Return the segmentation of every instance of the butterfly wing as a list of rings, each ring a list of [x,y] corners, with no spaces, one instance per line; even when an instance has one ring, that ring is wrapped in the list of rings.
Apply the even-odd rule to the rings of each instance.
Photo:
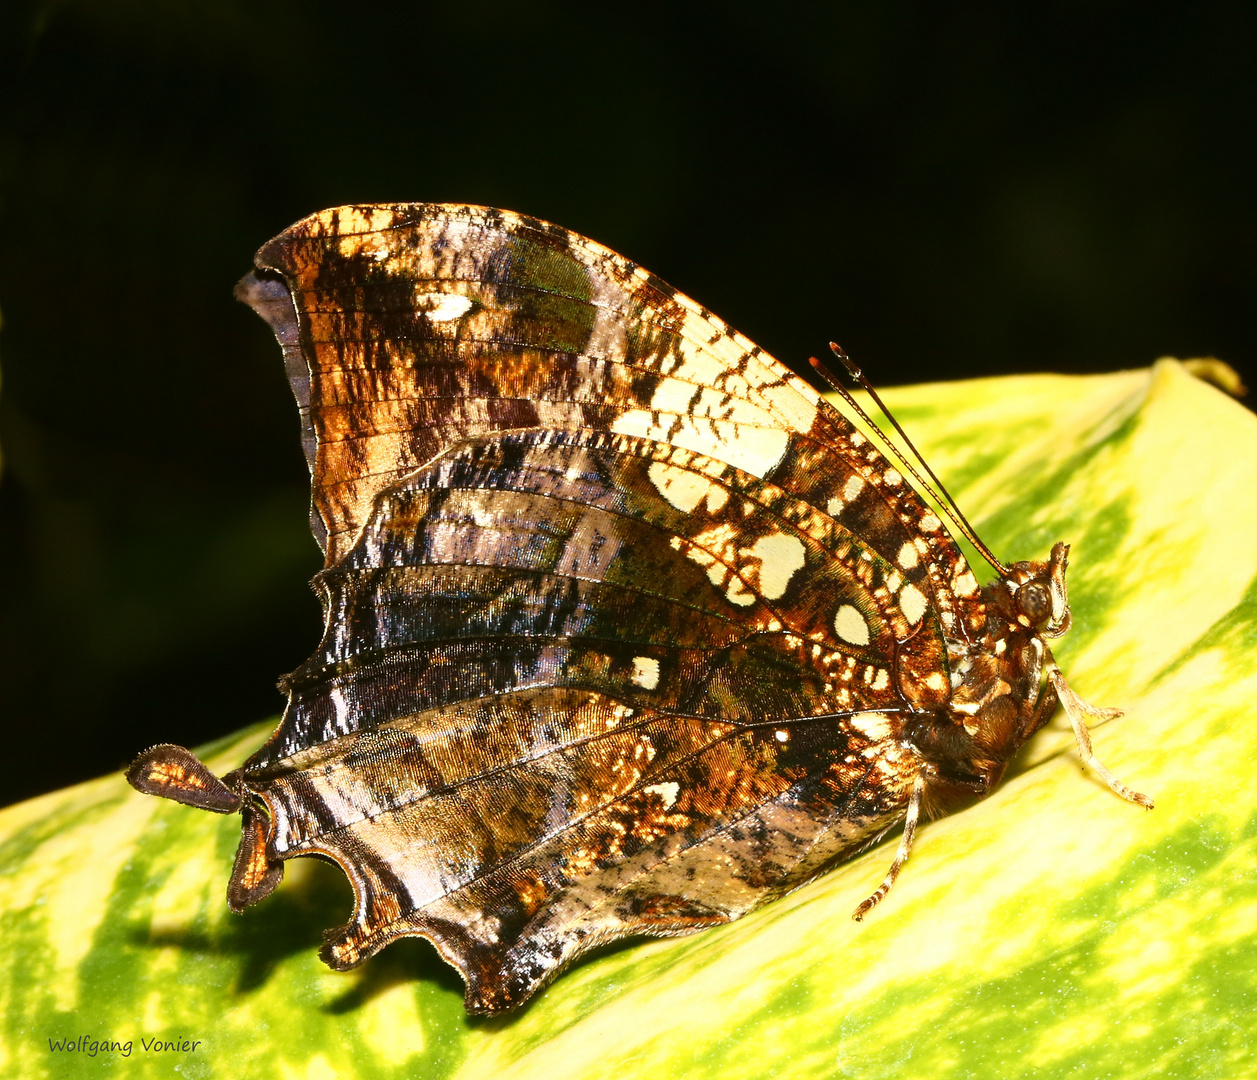
[[[594,243],[533,220],[474,207],[394,206],[333,210],[303,221],[266,246],[242,291],[276,328],[302,412],[313,479],[313,517],[324,535],[327,567],[316,579],[328,619],[317,653],[286,680],[291,700],[279,731],[242,770],[272,818],[267,850],[277,859],[320,853],[342,865],[356,889],[355,914],[323,950],[332,966],[350,968],[401,935],[425,935],[466,975],[468,1008],[490,1012],[520,1003],[565,963],[594,945],[633,933],[681,933],[729,920],[801,883],[897,820],[912,782],[898,731],[901,718],[947,700],[945,634],[967,632],[981,615],[970,573],[942,527],[871,445],[801,381],[686,298]]]
[[[400,204],[340,207],[307,217],[264,246],[239,292],[277,332],[302,418],[304,445],[311,470],[315,529],[331,566],[353,541],[379,491],[467,435],[522,427],[589,428],[634,434],[702,452],[763,477],[838,519],[924,590],[949,630],[961,615],[959,632],[980,631],[976,584],[944,529],[879,453],[806,383],[705,309],[626,258],[557,226],[501,210],[462,205]]]

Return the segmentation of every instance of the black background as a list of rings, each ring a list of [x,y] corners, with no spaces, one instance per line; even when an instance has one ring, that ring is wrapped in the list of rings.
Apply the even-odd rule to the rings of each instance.
[[[6,802],[115,768],[156,740],[194,744],[279,711],[274,679],[310,653],[321,631],[317,604],[303,584],[321,562],[306,525],[307,478],[278,349],[263,323],[230,296],[259,244],[311,210],[353,201],[470,201],[536,214],[593,237],[650,268],[795,366],[836,337],[881,384],[1038,370],[1085,372],[1146,365],[1160,355],[1217,355],[1250,374],[1254,353],[1254,7],[1244,4],[1043,3],[641,4],[380,2],[83,0],[0,4],[0,448],[0,693]]]

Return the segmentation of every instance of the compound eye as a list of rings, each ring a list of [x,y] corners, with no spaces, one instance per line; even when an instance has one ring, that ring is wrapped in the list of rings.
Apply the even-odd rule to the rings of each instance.
[[[1038,582],[1032,582],[1018,589],[1016,596],[1016,601],[1019,611],[1033,624],[1038,624],[1047,618],[1051,612],[1051,599],[1048,589],[1042,584]]]

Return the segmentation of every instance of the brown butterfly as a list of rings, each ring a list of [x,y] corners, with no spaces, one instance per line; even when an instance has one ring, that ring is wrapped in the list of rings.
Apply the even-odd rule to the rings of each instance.
[[[869,438],[800,379],[704,309],[623,257],[538,219],[473,206],[417,204],[344,207],[307,217],[264,246],[237,291],[275,330],[299,406],[312,482],[311,522],[327,561],[313,582],[325,609],[325,633],[313,657],[281,682],[290,700],[279,730],[240,769],[219,780],[182,747],[153,747],[127,773],[137,789],[244,819],[227,901],[238,912],[272,891],[288,858],[314,854],[335,860],[352,882],[357,902],[349,924],[329,932],[321,955],[335,969],[351,968],[403,935],[425,936],[465,977],[467,1010],[488,1013],[517,1006],[585,950],[627,935],[680,935],[729,921],[801,885],[902,822],[905,834],[885,883],[856,911],[859,918],[887,892],[908,854],[917,820],[992,791],[1014,753],[1062,701],[1086,759],[1120,796],[1151,806],[1093,759],[1083,717],[1099,714],[1069,690],[1046,642],[1069,628],[1063,543],[1044,561],[999,565],[993,584],[981,588],[942,521]]]

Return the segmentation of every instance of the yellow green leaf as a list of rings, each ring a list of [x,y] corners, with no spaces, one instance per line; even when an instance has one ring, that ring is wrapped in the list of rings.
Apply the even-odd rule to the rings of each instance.
[[[1097,755],[1124,780],[1157,800],[1152,813],[1121,801],[1080,765],[1068,725],[1058,718],[1029,744],[1004,787],[973,809],[925,826],[897,888],[862,925],[848,916],[886,872],[892,840],[737,924],[691,937],[621,946],[569,971],[519,1014],[486,1021],[464,1016],[461,982],[425,942],[404,941],[348,975],[328,971],[314,956],[323,928],[345,921],[352,898],[335,868],[295,863],[277,893],[241,917],[228,915],[223,897],[239,822],[140,797],[115,775],[0,811],[0,910],[6,946],[0,954],[0,1074],[7,1076],[359,1077],[562,1078],[757,1077],[1238,1077],[1250,1070],[1257,1000],[1257,723],[1257,418],[1171,360],[1147,370],[1084,378],[1045,375],[901,389],[884,395],[991,546],[1005,561],[1044,556],[1055,539],[1070,541],[1074,628],[1056,652],[1074,687],[1094,704],[1122,706],[1127,715],[1094,728]],[[204,751],[219,773],[236,766],[267,733],[263,724]],[[145,1050],[151,1039],[197,1042],[195,1049]],[[49,1048],[83,1036],[82,1049]]]

